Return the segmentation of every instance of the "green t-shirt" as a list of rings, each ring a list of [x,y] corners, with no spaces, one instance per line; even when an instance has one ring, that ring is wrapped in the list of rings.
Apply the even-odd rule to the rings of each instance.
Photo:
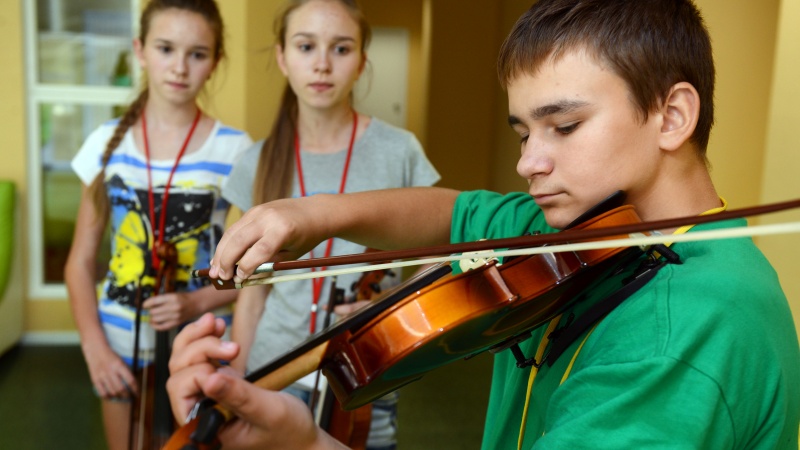
[[[723,449],[797,449],[800,417],[800,347],[789,307],[774,270],[748,237],[674,244],[671,248],[680,255],[683,264],[668,264],[650,281],[604,318],[587,338],[581,336],[550,366],[544,365],[534,380],[522,449],[608,448]],[[526,232],[553,232],[529,195],[522,193],[505,195],[479,191],[460,194],[453,211],[452,242],[520,236]],[[517,449],[530,369],[517,368],[511,351],[496,354],[482,449]],[[562,315],[562,324],[572,312],[576,317],[620,286],[620,277],[608,277]],[[533,357],[544,333],[542,325],[520,347],[526,356]],[[696,226],[690,231],[744,226],[744,219]],[[569,363],[584,340],[570,373],[561,383]]]

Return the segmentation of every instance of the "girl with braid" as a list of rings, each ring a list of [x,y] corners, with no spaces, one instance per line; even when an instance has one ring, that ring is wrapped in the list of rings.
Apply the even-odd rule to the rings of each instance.
[[[230,305],[235,299],[235,292],[218,291],[201,280],[190,278],[191,270],[207,266],[223,230],[228,204],[219,193],[236,157],[253,142],[246,133],[227,126],[203,112],[197,104],[197,97],[224,55],[223,23],[215,0],[151,0],[140,17],[140,36],[133,41],[135,55],[147,79],[144,89],[122,117],[102,125],[87,138],[71,165],[84,184],[74,237],[65,273],[73,315],[80,334],[82,349],[94,388],[101,399],[108,448],[125,448],[129,443],[130,399],[139,393],[133,372],[133,362],[139,367],[152,363],[155,331],[169,331],[209,310],[230,318]],[[158,246],[174,246],[178,253],[174,292],[160,295],[153,289],[160,264]],[[96,287],[95,271],[97,255],[107,224],[111,232],[111,259],[102,282]],[[137,321],[137,306],[141,303],[140,316]]]

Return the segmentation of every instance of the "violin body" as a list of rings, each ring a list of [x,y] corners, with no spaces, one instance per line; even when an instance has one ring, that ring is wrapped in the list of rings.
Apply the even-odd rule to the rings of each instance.
[[[446,277],[404,298],[363,326],[351,328],[332,340],[320,365],[336,395],[345,409],[356,408],[421,377],[426,372],[459,359],[482,352],[537,327],[567,308],[573,299],[614,261],[613,257],[621,254],[627,249],[617,248],[557,254],[544,254],[517,258],[501,265],[494,261],[488,262],[481,267],[458,275]],[[608,221],[632,223],[640,220],[631,206],[616,208],[580,225],[585,228],[614,226]]]

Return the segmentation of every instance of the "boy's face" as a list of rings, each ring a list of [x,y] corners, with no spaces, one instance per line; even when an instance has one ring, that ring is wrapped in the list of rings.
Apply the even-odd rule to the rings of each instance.
[[[621,78],[584,51],[571,51],[556,61],[547,61],[535,73],[518,75],[508,84],[509,108],[509,123],[521,137],[521,156],[517,166],[517,172],[529,182],[529,192],[544,212],[549,225],[561,229],[587,210],[615,191],[624,190],[631,201],[647,197],[648,190],[654,189],[659,160],[662,156],[658,146],[659,120],[653,115],[643,124],[630,98],[627,86]]]

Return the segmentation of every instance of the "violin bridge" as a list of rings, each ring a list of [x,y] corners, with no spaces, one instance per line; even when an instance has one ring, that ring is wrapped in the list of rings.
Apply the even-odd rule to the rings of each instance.
[[[498,258],[491,256],[484,256],[493,251],[476,251],[474,252],[466,252],[462,253],[462,256],[477,255],[482,255],[481,257],[473,258],[468,258],[459,260],[459,266],[462,272],[465,272],[479,268],[493,262],[498,262]],[[484,241],[487,239],[481,239],[478,241]]]

